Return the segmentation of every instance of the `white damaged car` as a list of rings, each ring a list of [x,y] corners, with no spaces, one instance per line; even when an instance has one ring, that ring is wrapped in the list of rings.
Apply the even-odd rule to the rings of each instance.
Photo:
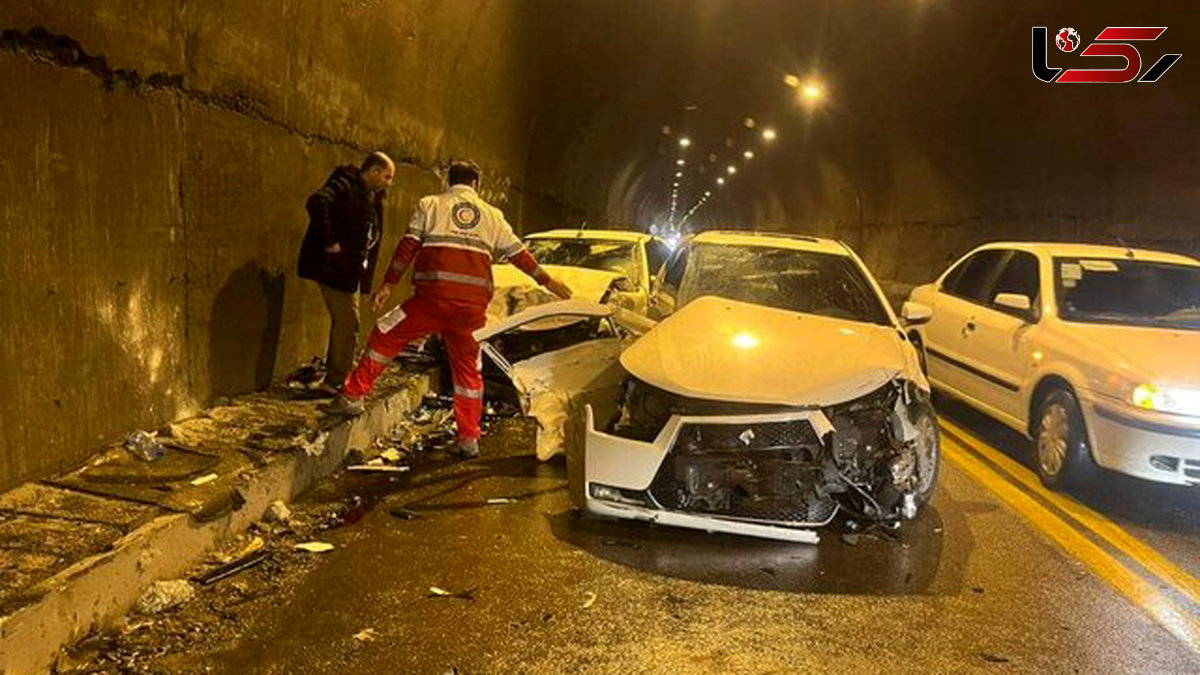
[[[547,271],[570,287],[575,298],[601,304],[611,303],[638,313],[645,313],[652,279],[669,253],[667,245],[660,239],[647,233],[618,230],[572,230],[560,229],[531,234],[524,238],[525,245]],[[501,320],[532,306],[554,301],[555,297],[511,264],[497,263],[492,270],[495,291],[488,309],[489,321]]]
[[[666,263],[650,299],[651,314],[662,320],[620,353],[619,397],[608,407],[589,402],[578,407],[578,443],[568,443],[573,499],[589,513],[705,530],[816,543],[814,528],[829,523],[841,509],[860,522],[892,526],[914,517],[933,492],[940,458],[938,426],[918,356],[876,282],[858,257],[842,243],[814,238],[740,232],[708,232],[687,240]],[[905,306],[905,325],[928,321],[929,310],[912,304]],[[612,387],[611,368],[603,381]]]

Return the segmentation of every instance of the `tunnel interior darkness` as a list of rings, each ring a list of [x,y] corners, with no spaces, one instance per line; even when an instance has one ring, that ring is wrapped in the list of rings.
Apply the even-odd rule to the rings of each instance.
[[[324,351],[327,323],[317,289],[292,274],[305,220],[303,201],[334,167],[380,147],[400,161],[396,185],[388,198],[384,252],[393,249],[417,197],[440,188],[439,168],[456,156],[478,159],[487,175],[483,191],[523,232],[566,226],[649,228],[670,218],[672,183],[677,182],[676,222],[708,191],[712,196],[686,220],[689,229],[762,228],[838,237],[857,249],[880,278],[905,285],[927,281],[974,244],[997,239],[1070,239],[1137,244],[1193,253],[1200,251],[1198,175],[1200,72],[1189,66],[1198,9],[1167,0],[986,3],[957,0],[464,0],[185,2],[41,0],[0,5],[0,148],[0,314],[6,323],[0,345],[0,487],[68,465],[127,432],[199,412],[215,398],[262,385]],[[1159,82],[1103,85],[1046,84],[1031,73],[1031,27],[1073,26],[1087,42],[1108,25],[1169,27],[1159,40],[1139,45],[1146,67],[1164,52],[1185,55]],[[1067,54],[1049,45],[1050,66],[1120,68],[1120,60]],[[807,107],[784,78],[820,78],[825,96]],[[761,139],[768,126],[779,134],[772,144]],[[64,335],[82,347],[63,350]]]

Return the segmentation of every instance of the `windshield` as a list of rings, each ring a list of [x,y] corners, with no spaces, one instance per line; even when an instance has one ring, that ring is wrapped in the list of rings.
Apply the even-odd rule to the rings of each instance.
[[[1193,266],[1120,259],[1055,258],[1057,299],[1060,317],[1066,320],[1160,326],[1200,330],[1200,266]]]
[[[618,273],[633,278],[631,273],[633,246],[631,242],[595,239],[574,238],[568,239],[530,238],[524,243],[540,264],[571,266]]]
[[[710,295],[787,310],[890,326],[890,320],[878,296],[853,260],[845,256],[807,251],[756,246],[730,246],[711,244],[698,244],[693,248],[680,292],[680,306],[698,297]]]

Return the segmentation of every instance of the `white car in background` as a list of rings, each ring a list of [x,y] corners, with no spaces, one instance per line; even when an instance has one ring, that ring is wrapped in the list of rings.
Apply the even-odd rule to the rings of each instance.
[[[524,239],[526,246],[548,272],[568,285],[577,299],[598,303],[612,303],[638,313],[645,313],[652,278],[669,253],[667,245],[660,239],[647,233],[618,230],[573,230],[559,229],[527,235]],[[511,264],[493,265],[494,296],[488,311],[491,320],[503,319],[531,306],[556,299]]]
[[[1055,487],[1089,478],[1096,465],[1148,480],[1184,485],[1200,485],[1200,261],[1182,255],[1106,246],[1041,243],[996,243],[979,247],[958,261],[934,283],[915,288],[909,300],[932,308],[932,320],[916,331],[925,351],[929,378],[932,384],[1035,440],[1036,468],[1045,485]]]
[[[856,255],[839,241],[746,232],[705,232],[685,241],[662,268],[651,299],[651,315],[662,319],[621,353],[619,363],[625,375],[616,410],[587,403],[579,429],[581,451],[567,452],[573,500],[592,514],[691,528],[804,542],[817,542],[813,528],[829,523],[841,508],[865,524],[892,526],[915,515],[934,489],[939,458],[938,428],[917,354],[874,279]],[[908,317],[915,322],[928,318],[917,312]]]

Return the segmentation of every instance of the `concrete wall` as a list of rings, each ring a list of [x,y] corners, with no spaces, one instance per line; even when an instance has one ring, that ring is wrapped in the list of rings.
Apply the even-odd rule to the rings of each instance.
[[[0,309],[0,489],[69,464],[134,428],[149,428],[199,411],[214,397],[258,388],[324,350],[328,322],[316,285],[295,278],[295,260],[306,223],[303,201],[337,163],[357,162],[365,151],[381,147],[402,162],[387,208],[386,256],[400,235],[415,199],[440,187],[434,168],[451,157],[472,156],[489,174],[484,195],[508,208],[554,220],[557,203],[521,184],[530,131],[523,8],[512,2],[266,0],[255,2],[37,0],[0,6]]]

